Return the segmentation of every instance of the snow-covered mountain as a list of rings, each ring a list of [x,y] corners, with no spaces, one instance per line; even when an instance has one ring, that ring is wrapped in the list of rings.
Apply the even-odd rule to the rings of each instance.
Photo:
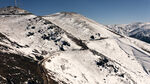
[[[19,12],[22,11],[26,11],[19,8],[13,7],[1,8],[1,10],[8,9],[0,15],[0,58],[2,62],[0,62],[0,83],[5,84],[5,83],[12,84],[74,84],[149,84],[150,78],[149,73],[150,75],[150,44],[128,37],[116,34],[107,27],[98,23],[79,14],[75,13],[62,12],[51,15],[43,16],[44,17],[34,15],[28,12]],[[14,14],[9,12],[12,10],[19,11]]]
[[[55,69],[47,67],[50,71],[54,71],[49,74],[56,73],[58,73],[55,78],[57,80],[65,80],[65,82],[71,83],[71,82],[61,78],[59,78],[60,74],[64,73],[63,74],[64,77],[69,80],[69,79],[77,83],[89,83],[91,84],[96,83],[95,81],[97,81],[97,83],[103,84],[104,83],[109,84],[114,82],[114,84],[127,83],[140,83],[141,79],[139,82],[136,78],[135,82],[127,81],[123,79],[117,78],[117,76],[113,77],[114,73],[115,75],[117,74],[115,71],[116,67],[120,67],[120,70],[122,65],[122,67],[126,68],[125,67],[129,69],[129,72],[125,72],[121,70],[121,74],[122,73],[138,72],[139,68],[137,69],[139,62],[141,67],[142,64],[143,70],[144,68],[148,74],[149,72],[149,56],[146,50],[150,51],[149,50],[150,47],[149,44],[127,37],[123,37],[115,34],[106,27],[100,24],[81,15],[74,13],[70,13],[62,12],[57,14],[49,15],[42,17],[54,23],[71,34],[76,36],[76,38],[81,39],[87,46],[89,51],[83,51],[87,53],[92,51],[94,49],[94,53],[92,52],[94,56],[90,56],[90,52],[87,57],[86,54],[80,54],[81,52],[82,51],[76,52],[74,52],[78,54],[76,55],[71,54],[71,56],[72,60],[65,57],[70,55],[66,55],[60,54],[57,59],[57,57],[51,60],[49,64],[57,66],[52,62],[57,61],[58,65],[59,66]],[[70,66],[78,67],[78,70],[82,71],[79,73],[81,74],[86,74],[86,77],[82,76],[83,77],[85,81],[81,80],[77,81],[78,76],[74,78],[68,75],[72,73],[71,72],[72,70],[75,74],[74,68]],[[104,66],[105,67],[107,67],[105,75],[103,75],[99,72],[100,71],[92,68],[95,67],[95,66],[93,62],[95,60],[91,57],[95,57],[95,55],[100,56],[99,60],[95,59],[98,66],[99,66],[99,69],[105,72]],[[85,71],[80,70],[79,65],[81,64],[85,64],[83,65],[82,65]],[[66,63],[62,63],[61,59],[68,60],[67,65]],[[78,66],[75,66],[76,61],[77,60],[73,61],[74,60],[73,58],[77,59],[78,63],[79,63]],[[69,68],[69,71],[65,69],[61,69],[61,65],[67,68]],[[91,73],[95,75],[94,76],[92,75],[87,74],[87,73]],[[112,75],[111,76],[107,78],[107,74],[108,75]],[[116,82],[115,80],[111,81],[110,80],[112,79],[116,79]],[[98,76],[95,76],[96,72],[97,72]],[[140,52],[138,51],[142,51],[145,55]],[[112,63],[119,63],[119,65],[115,64]],[[136,77],[137,79],[137,76],[133,76],[133,78]],[[118,81],[117,80],[122,80],[122,82]],[[77,56],[81,57],[79,58],[75,57]],[[136,61],[138,63],[135,63],[135,59]],[[105,76],[107,79],[105,81]],[[100,61],[100,67],[98,64],[99,64]],[[84,66],[88,66],[88,68],[86,67]],[[146,59],[146,60],[143,59],[147,58]],[[109,60],[109,62],[106,61]],[[99,76],[102,75],[102,77]],[[88,60],[87,62],[85,61]],[[80,75],[79,78],[80,80]]]
[[[79,49],[83,48],[81,46],[76,44],[75,42],[70,39],[74,38],[69,34],[56,25],[38,16],[26,13],[27,12],[22,12],[25,14],[20,13],[20,11],[24,11],[24,10],[17,8],[8,7],[6,13],[2,15],[0,15],[0,46],[1,44],[0,50],[2,53],[3,54],[11,53],[19,55],[24,56],[29,59],[29,58],[33,60],[33,61],[37,61],[41,60],[45,57],[50,56],[50,54],[54,52],[68,50]],[[12,78],[12,76],[7,76],[5,74],[3,79],[5,79],[9,78],[9,80],[12,79],[11,81],[15,83],[20,79],[20,83],[24,82],[29,80],[29,78],[25,79],[22,79]],[[12,10],[14,10],[19,11],[15,14],[9,14],[9,10],[10,12]],[[16,74],[15,76],[21,76],[22,78],[22,74],[18,74],[19,72],[10,73]],[[15,57],[13,57],[17,60],[21,58]],[[12,68],[16,70],[16,68],[13,68],[12,66]],[[30,67],[26,69],[29,69],[30,71]],[[3,61],[2,64],[0,65],[3,65]],[[8,71],[9,73],[9,68]]]
[[[148,43],[150,43],[150,22],[145,23],[137,22],[138,23],[127,24],[113,25],[108,25],[109,28],[113,31],[117,33],[122,35],[126,35],[140,40],[144,41]]]

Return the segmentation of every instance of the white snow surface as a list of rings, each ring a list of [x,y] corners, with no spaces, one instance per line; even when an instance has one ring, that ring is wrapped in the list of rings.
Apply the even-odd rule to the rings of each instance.
[[[10,52],[21,53],[27,56],[31,56],[37,61],[36,56],[42,56],[45,58],[41,61],[40,61],[46,70],[48,75],[54,80],[60,84],[66,84],[64,83],[71,84],[149,84],[150,78],[149,73],[150,75],[150,44],[128,37],[123,37],[112,32],[105,26],[98,23],[79,14],[73,13],[62,12],[56,14],[39,17],[35,15],[0,15],[0,37],[2,33],[6,38],[0,39],[0,45],[8,46],[10,48]],[[4,50],[5,52],[8,50]]]
[[[97,59],[101,59],[101,56],[95,55],[91,52],[87,50],[83,51],[73,51],[59,52],[53,55],[48,59],[46,60],[45,65],[49,72],[49,75],[53,76],[52,78],[57,81],[59,81],[59,84],[67,83],[68,84],[149,84],[149,76],[146,74],[145,73],[141,66],[135,61],[129,63],[130,59],[129,61],[125,61],[127,62],[129,66],[126,66],[122,64],[121,65],[116,63],[113,61],[109,60],[108,65],[113,66],[119,71],[115,72],[114,73],[114,69],[111,67],[107,67],[107,65],[104,66],[106,67],[99,66],[99,68],[95,62],[99,60]],[[120,76],[123,75],[123,77]],[[127,58],[126,60],[128,60]],[[130,69],[129,67],[130,65]],[[132,64],[133,63],[135,64]]]
[[[70,33],[76,37],[83,40],[89,40],[91,36],[93,36],[97,39],[99,39],[99,36],[97,35],[98,33],[102,36],[100,37],[108,38],[106,37],[118,36],[116,35],[115,34],[110,32],[106,29],[109,29],[103,25],[100,24],[96,22],[81,15],[76,13],[60,12],[62,13],[58,13],[51,15],[44,16],[43,18],[51,21],[55,24],[59,26],[63,29]]]
[[[71,49],[80,49],[81,47],[77,45],[69,38],[68,37],[69,34],[67,34],[60,28],[54,24],[48,21],[47,21],[40,17],[38,17],[34,15],[1,15],[0,18],[0,32],[8,38],[13,42],[15,42],[23,47],[16,48],[18,47],[16,45],[15,48],[16,49],[21,52],[25,54],[25,55],[29,55],[33,57],[33,59],[35,55],[42,55],[42,52],[46,52],[46,53],[58,51],[62,49],[64,50]],[[6,45],[8,46],[8,44],[6,41]],[[3,42],[2,44],[4,44]],[[11,46],[11,43],[10,44]],[[34,52],[35,51],[37,52]]]
[[[89,51],[69,51],[62,53],[58,53],[57,55],[59,56],[52,55],[48,62],[47,60],[45,63],[46,68],[50,71],[49,75],[55,75],[53,79],[61,82],[60,83],[60,84],[64,82],[71,84],[149,84],[150,79],[148,74],[149,74],[150,67],[148,66],[150,62],[149,60],[150,54],[148,51],[150,50],[150,45],[146,43],[132,38],[119,36],[120,35],[115,35],[114,33],[110,32],[108,28],[93,21],[86,18],[85,17],[75,13],[71,13],[61,12],[63,13],[52,14],[54,15],[49,15],[42,17],[54,23],[73,35],[78,38],[82,40],[88,47],[90,49]],[[108,59],[111,65],[118,67],[118,72],[113,72],[113,69],[107,66],[109,63],[108,64],[106,63],[107,68],[105,67],[100,67],[94,63],[95,61],[100,59],[102,57],[92,54],[91,50],[94,50],[108,58]],[[124,76],[125,75],[123,79],[116,74],[121,74],[125,72]],[[97,38],[95,33],[100,33],[101,36]],[[92,40],[90,38],[91,35],[95,36],[96,38]],[[85,77],[80,75],[85,73]],[[83,23],[78,23],[81,21]],[[85,27],[84,25],[89,25]],[[90,31],[85,31],[86,29]],[[77,35],[75,34],[80,33]],[[52,68],[55,67],[57,68]]]

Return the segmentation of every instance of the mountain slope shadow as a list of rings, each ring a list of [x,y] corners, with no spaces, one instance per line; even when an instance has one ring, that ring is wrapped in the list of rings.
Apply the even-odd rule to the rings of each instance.
[[[38,65],[37,61],[31,60],[33,59],[26,58],[26,57],[15,54],[10,53],[12,54],[4,53],[0,52],[0,83],[3,84],[22,84],[26,83],[27,84],[43,84],[44,79],[43,81],[42,76],[38,67]]]

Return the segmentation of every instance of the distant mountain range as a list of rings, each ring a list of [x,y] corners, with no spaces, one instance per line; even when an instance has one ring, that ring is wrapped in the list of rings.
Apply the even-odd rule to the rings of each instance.
[[[145,23],[137,22],[138,23],[127,24],[113,25],[108,25],[109,28],[113,31],[119,34],[124,35],[138,39],[144,41],[148,43],[150,43],[150,22]]]
[[[120,29],[120,33],[116,32],[114,27],[112,26],[107,27],[79,14],[71,12],[62,12],[50,15],[41,16],[37,16],[31,13],[19,8],[15,7],[0,8],[0,84],[149,84],[150,78],[150,44],[144,42],[127,36],[132,32],[121,33],[121,32],[133,30],[132,29],[116,28]],[[134,34],[137,32],[132,31]]]

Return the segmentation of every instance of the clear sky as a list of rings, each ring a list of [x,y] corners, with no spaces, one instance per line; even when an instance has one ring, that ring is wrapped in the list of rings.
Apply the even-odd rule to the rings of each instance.
[[[76,12],[97,21],[98,22],[104,24],[125,24],[135,22],[150,22],[150,0],[18,0],[19,2],[19,6],[24,9],[29,11],[37,15],[44,15],[51,14],[64,11],[69,12]],[[0,7],[6,7],[4,6],[14,5],[14,0],[0,0]]]

